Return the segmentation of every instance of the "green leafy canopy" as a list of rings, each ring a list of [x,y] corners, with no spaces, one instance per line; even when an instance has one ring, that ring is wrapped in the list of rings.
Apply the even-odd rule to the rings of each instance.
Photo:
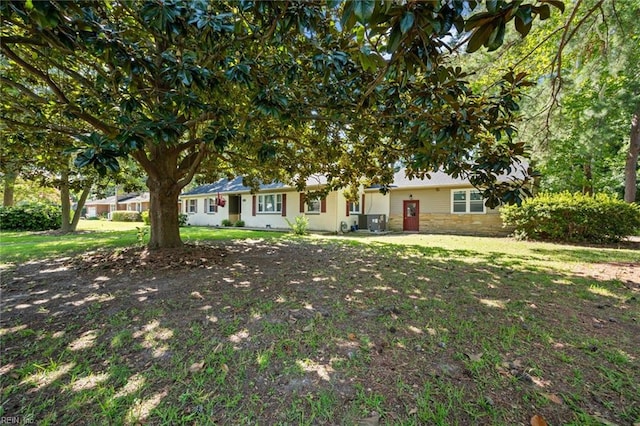
[[[485,191],[490,206],[502,200],[519,201],[522,182],[507,187],[495,185],[497,175],[514,170],[525,148],[513,140],[523,79],[506,79],[490,93],[473,93],[463,70],[449,65],[447,52],[469,31],[468,52],[485,45],[490,50],[502,44],[508,23],[515,20],[517,30],[549,15],[549,5],[561,9],[561,2],[488,2],[483,9],[476,1],[384,2],[369,0],[342,2],[205,1],[197,0],[98,2],[48,0],[35,2],[1,2],[3,69],[13,89],[32,100],[26,108],[9,101],[14,126],[39,126],[53,131],[63,117],[85,124],[86,129],[74,129],[77,136],[86,134],[76,165],[92,165],[101,171],[117,170],[117,157],[130,154],[146,172],[153,202],[170,204],[197,173],[212,177],[224,174],[240,174],[253,178],[303,181],[314,172],[329,176],[330,188],[355,184],[363,179],[384,185],[390,182],[394,166],[403,162],[414,177],[436,169],[468,177]],[[152,220],[151,245],[177,245],[177,216],[171,213],[169,218]],[[165,228],[176,229],[172,236],[157,241],[162,220]]]

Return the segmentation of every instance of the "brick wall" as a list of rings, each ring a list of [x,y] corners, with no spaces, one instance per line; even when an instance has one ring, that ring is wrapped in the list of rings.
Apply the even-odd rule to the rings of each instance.
[[[458,234],[473,235],[500,236],[508,235],[511,231],[502,227],[502,222],[499,214],[495,213],[487,214],[453,214],[431,213],[420,213],[419,232],[426,233]],[[402,231],[403,218],[401,214],[391,214],[388,225],[391,231]]]

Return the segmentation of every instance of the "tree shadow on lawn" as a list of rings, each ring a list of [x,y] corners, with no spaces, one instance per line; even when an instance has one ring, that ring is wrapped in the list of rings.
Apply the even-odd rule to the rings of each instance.
[[[640,418],[639,394],[638,323],[640,308],[637,291],[623,286],[619,281],[599,281],[574,275],[517,268],[468,253],[449,253],[436,249],[394,246],[355,246],[340,242],[278,241],[249,241],[191,247],[176,252],[148,253],[141,249],[26,264],[2,276],[2,415],[19,416],[39,422],[153,424],[197,423],[202,424],[353,424],[360,419],[387,424],[475,424],[524,424],[536,413],[552,424],[596,422],[598,418],[629,425]]]

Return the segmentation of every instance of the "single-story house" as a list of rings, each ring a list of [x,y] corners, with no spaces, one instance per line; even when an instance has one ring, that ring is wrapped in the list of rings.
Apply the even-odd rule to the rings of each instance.
[[[129,198],[119,201],[119,206],[123,205],[125,206],[124,210],[141,212],[149,210],[150,200],[150,192],[144,192]]]
[[[309,230],[335,232],[356,229],[368,229],[374,231],[392,231],[489,235],[505,234],[498,209],[487,208],[481,195],[467,180],[453,178],[442,172],[431,173],[430,179],[408,179],[403,169],[395,174],[393,184],[385,195],[374,187],[360,189],[357,203],[348,201],[341,190],[330,192],[324,199],[308,200],[305,193],[298,192],[294,187],[279,182],[261,185],[256,193],[252,193],[250,188],[243,185],[241,176],[232,180],[222,179],[214,183],[200,186],[180,195],[181,211],[188,215],[188,225],[221,226],[224,219],[234,222],[242,219],[247,227],[262,228],[288,228],[287,220],[294,221],[296,216],[304,215],[309,219]],[[307,188],[312,191],[323,185],[322,179],[312,179],[307,182]]]
[[[112,212],[118,210],[125,210],[142,212],[148,210],[150,202],[149,192],[139,194],[133,193],[110,196],[103,199],[92,200],[85,202],[86,214],[87,218],[102,216],[107,216]]]

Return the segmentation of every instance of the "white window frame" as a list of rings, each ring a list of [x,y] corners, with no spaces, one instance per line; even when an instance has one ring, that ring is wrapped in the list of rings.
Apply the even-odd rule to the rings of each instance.
[[[486,214],[486,208],[480,191],[476,189],[452,189],[451,192],[451,214]],[[455,195],[460,193],[464,193],[465,197],[464,202],[464,211],[455,211],[456,205],[463,205],[460,201],[456,202]],[[480,205],[482,209],[481,211],[471,211],[472,205],[476,208]],[[479,195],[480,199],[471,200],[473,194],[475,199]]]
[[[349,214],[359,214],[361,213],[360,208],[360,202],[358,201],[348,201],[349,207]]]
[[[217,213],[218,207],[217,203],[215,198],[210,198],[206,199],[205,207],[207,215],[208,214],[212,214]]]
[[[282,194],[263,194],[258,196],[257,213],[262,214],[282,214],[282,201],[283,197]]]
[[[314,214],[320,214],[321,212],[322,201],[320,197],[315,197],[317,198],[311,198],[307,200],[306,201],[306,207],[307,213]]]
[[[188,199],[187,202],[186,207],[187,213],[192,214],[198,213],[197,212],[197,199]]]

